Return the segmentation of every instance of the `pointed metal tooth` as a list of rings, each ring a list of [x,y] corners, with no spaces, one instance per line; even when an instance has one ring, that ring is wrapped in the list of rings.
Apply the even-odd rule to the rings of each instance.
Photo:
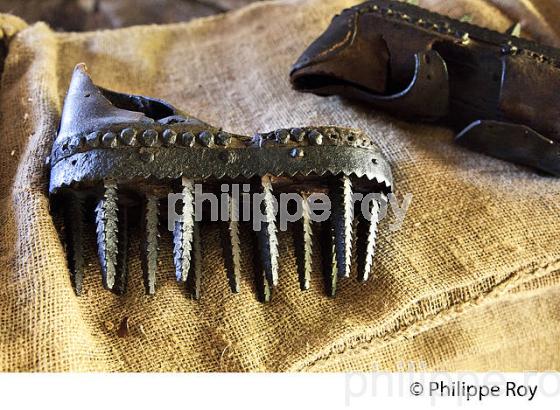
[[[117,193],[117,183],[110,181],[105,181],[103,197],[99,201],[96,207],[96,225],[98,252],[103,278],[103,285],[108,289],[112,289],[115,283],[116,269],[118,249],[118,216]]]
[[[336,293],[338,273],[335,249],[335,241],[333,228],[330,222],[326,221],[321,224],[321,245],[323,269],[325,284],[325,289],[328,296],[334,297]]]
[[[175,222],[175,226],[173,234],[174,246],[173,254],[177,281],[186,282],[190,268],[193,235],[194,223],[194,182],[182,176],[181,184],[182,186],[182,192],[181,219]]]
[[[513,24],[506,30],[506,34],[509,34],[510,36],[517,37],[521,37],[521,30],[522,28],[520,22],[517,22]]]
[[[297,266],[300,285],[301,291],[309,289],[310,285],[310,280],[312,268],[312,241],[313,237],[312,226],[309,203],[307,199],[307,195],[302,194],[302,215],[301,219],[297,224],[295,229],[296,231],[295,252],[297,261]]]
[[[373,199],[369,205],[370,218],[367,218],[360,212],[357,236],[357,253],[358,275],[358,280],[362,282],[367,281],[372,268],[375,251],[378,224],[379,222],[379,213],[380,207],[378,201]]]
[[[128,282],[128,248],[129,244],[128,235],[128,212],[126,207],[120,207],[118,211],[119,224],[118,231],[118,250],[115,283],[113,290],[116,294],[121,295],[125,294]]]
[[[334,181],[330,196],[332,203],[332,217],[331,215],[335,238],[335,250],[339,277],[349,277],[351,265],[352,242],[353,222],[353,209],[352,188],[350,179],[346,176],[339,176]]]
[[[272,293],[271,285],[270,285],[265,271],[260,269],[260,276],[257,280],[257,285],[258,289],[259,299],[262,303],[266,303],[270,302]]]
[[[278,281],[278,244],[276,224],[273,200],[272,185],[270,177],[264,175],[261,179],[260,191],[264,194],[264,198],[261,204],[261,210],[265,217],[265,221],[261,222],[261,229],[257,234],[259,244],[259,248],[262,266],[267,280],[271,286],[276,286]]]
[[[272,293],[272,288],[268,280],[264,269],[260,260],[260,258],[257,263],[253,263],[254,280],[256,290],[257,298],[260,302],[264,303],[268,303],[271,299]],[[259,243],[259,239],[257,235],[252,235],[253,249],[257,249],[260,247]],[[252,227],[247,226],[247,229],[252,229]],[[240,225],[244,226],[245,224]]]
[[[240,291],[241,254],[239,230],[239,209],[238,200],[231,195],[229,197],[228,222],[223,231],[223,243],[224,257],[229,285],[233,293],[239,293]]]
[[[70,192],[67,196],[64,211],[65,226],[66,232],[68,262],[71,274],[72,284],[77,295],[81,295],[83,287],[84,267],[85,266],[83,248],[83,200],[77,194]]]
[[[233,292],[238,293],[240,290],[241,254],[239,232],[239,221],[230,221],[229,226],[229,234],[231,243],[232,261],[232,267],[230,279],[230,285]]]
[[[202,253],[200,235],[200,228],[201,228],[199,223],[195,223],[193,227],[192,238],[192,257],[191,261],[190,266],[189,278],[192,297],[196,300],[200,299],[201,291],[202,263]]]
[[[146,194],[143,210],[143,232],[141,244],[141,258],[144,282],[145,290],[146,294],[153,295],[155,292],[157,266],[158,248],[158,239],[159,235],[158,226],[159,222],[158,199],[155,195]]]

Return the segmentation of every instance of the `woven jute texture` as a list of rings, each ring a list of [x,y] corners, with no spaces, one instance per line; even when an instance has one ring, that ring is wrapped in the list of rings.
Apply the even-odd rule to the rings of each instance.
[[[0,86],[0,371],[327,371],[417,368],[443,370],[560,370],[560,355],[560,181],[505,162],[469,152],[453,144],[451,131],[441,127],[408,123],[336,97],[322,98],[290,90],[288,69],[309,42],[323,31],[334,13],[357,2],[340,0],[260,3],[226,15],[169,26],[139,26],[120,30],[83,33],[55,33],[42,23],[29,26],[7,15],[0,19],[4,42],[9,45]],[[127,295],[118,297],[102,289],[92,227],[85,239],[88,247],[85,295],[77,298],[72,291],[63,243],[49,210],[47,157],[57,129],[62,104],[74,64],[85,61],[95,82],[105,88],[163,98],[197,117],[243,135],[288,126],[329,124],[362,128],[370,134],[391,162],[399,199],[409,192],[414,196],[401,230],[390,232],[391,216],[382,223],[373,277],[366,285],[351,279],[341,282],[335,299],[325,297],[318,263],[308,292],[299,292],[291,232],[281,233],[280,283],[270,304],[259,304],[254,295],[251,262],[256,257],[250,245],[244,247],[242,293],[231,295],[226,280],[218,227],[207,226],[203,231],[203,294],[200,302],[190,300],[174,279],[169,231],[163,230],[156,296],[143,295],[136,229],[130,255],[130,282]],[[419,4],[502,31],[516,18],[522,21],[530,35],[555,44],[559,30],[560,2],[502,2],[430,0]],[[119,339],[116,329],[124,316],[130,319],[130,335]],[[243,238],[250,244],[249,232]]]

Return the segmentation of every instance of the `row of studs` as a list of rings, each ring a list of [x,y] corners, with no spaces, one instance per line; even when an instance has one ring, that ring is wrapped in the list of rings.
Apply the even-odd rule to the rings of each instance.
[[[70,155],[76,153],[80,147],[91,148],[103,147],[108,148],[115,148],[120,144],[127,146],[155,147],[159,140],[159,134],[157,130],[153,129],[144,130],[141,134],[133,128],[127,127],[118,133],[113,131],[102,132],[96,131],[81,137],[74,138],[68,146],[63,146],[62,153]],[[309,144],[318,146],[324,144],[325,138],[368,147],[373,145],[372,141],[347,131],[340,132],[333,128],[327,128],[320,131],[316,129],[293,128],[289,129],[279,129],[273,132],[256,134],[253,138],[253,143],[262,146],[268,142],[280,144],[286,144],[290,141],[301,143],[307,138]],[[196,135],[189,131],[178,134],[173,130],[165,129],[161,134],[161,141],[164,146],[172,146],[178,143],[186,147],[193,147],[196,142],[207,147],[213,144],[227,147],[231,141],[232,135],[221,130],[215,134],[208,130],[203,130]]]
[[[280,129],[267,133],[257,133],[253,138],[253,142],[260,146],[261,146],[267,141],[269,141],[281,144],[286,144],[290,141],[299,142],[297,143],[303,142],[306,137],[312,145],[322,145],[323,141],[323,134],[316,129],[308,130],[301,128],[294,128],[290,129]]]
[[[447,21],[440,24],[428,21],[419,17],[414,23],[420,27],[427,28],[440,33],[451,34],[460,39],[463,44],[468,44],[469,40],[469,34],[466,32],[461,32],[453,30]],[[530,50],[518,50],[520,49],[509,40],[506,44],[501,47],[502,53],[506,55],[515,55],[521,52],[540,63],[556,64],[555,60],[541,53]],[[395,11],[390,8],[381,8],[377,5],[371,5],[359,9],[358,12],[361,14],[369,12],[376,12],[390,17],[393,16],[408,22],[412,22],[411,17],[405,13],[400,11]]]
[[[96,131],[81,137],[75,137],[70,143],[62,147],[62,154],[72,154],[78,151],[80,147],[95,148],[99,147],[110,148],[115,148],[120,144],[127,146],[134,146],[155,147],[160,139],[160,135],[156,129],[145,129],[141,134],[133,128],[127,127],[118,133],[113,131],[102,132]],[[280,129],[273,132],[255,135],[252,140],[260,146],[267,141],[273,141],[280,144],[287,144],[290,140],[298,143],[303,142],[306,137],[311,145],[323,145],[324,137],[331,138],[345,138],[350,142],[354,142],[354,134],[347,135],[338,133],[333,129],[327,129],[321,132],[316,129],[290,128],[292,129]],[[161,143],[165,146],[172,146],[178,143],[186,147],[192,147],[197,142],[206,147],[214,144],[225,147],[230,144],[232,137],[229,133],[222,131],[215,133],[208,130],[203,130],[196,135],[189,131],[179,134],[171,129],[166,129],[161,133]]]
[[[557,62],[552,58],[540,53],[530,50],[524,49],[520,49],[510,41],[503,45],[501,50],[504,55],[516,55],[521,53],[535,60],[539,63],[545,63],[550,64],[557,65]]]
[[[253,138],[253,142],[260,146],[264,144],[268,141],[275,143],[286,144],[291,140],[300,143],[307,137],[310,145],[323,145],[326,139],[332,142],[333,141],[368,147],[373,145],[373,142],[369,139],[352,130],[343,129],[329,128],[313,129],[294,128],[290,129],[279,129],[273,132],[256,134]]]
[[[377,5],[369,5],[358,9],[358,14],[363,14],[371,12],[375,12],[385,16],[399,18],[404,21],[413,23],[421,27],[429,29],[445,34],[452,35],[459,39],[463,43],[465,44],[469,42],[469,34],[466,32],[462,32],[454,30],[447,21],[440,24],[426,20],[422,18],[419,18],[414,21],[409,15],[403,12],[389,8],[384,8]]]
[[[134,128],[125,128],[118,134],[110,130],[104,133],[97,131],[86,135],[83,139],[85,145],[92,148],[99,147],[114,148],[118,146],[119,142],[127,146],[135,146],[139,143],[146,147],[154,147],[158,143],[159,133],[154,129],[144,130],[140,136]],[[315,129],[293,128],[289,129],[279,129],[273,132],[256,134],[252,140],[260,145],[266,141],[272,141],[286,145],[289,141],[302,142],[306,137],[312,145],[322,145],[325,137],[330,139],[343,138],[350,142],[354,141],[355,135],[351,133],[347,135],[339,133],[333,128],[328,128],[322,131]],[[215,134],[205,129],[196,135],[189,131],[178,135],[174,130],[166,129],[161,133],[161,142],[166,146],[176,145],[177,141],[184,146],[191,147],[198,141],[202,145],[207,147],[215,144],[226,147],[231,143],[232,135],[222,130]],[[78,148],[82,140],[81,138],[69,148]]]
[[[103,133],[99,131],[93,132],[85,136],[84,141],[86,146],[93,148],[100,146],[108,148],[114,148],[118,146],[119,142],[126,146],[134,146],[141,145],[147,147],[153,147],[157,145],[159,141],[159,134],[157,130],[153,129],[146,129],[140,135],[136,129],[130,127],[123,129],[117,137],[117,133],[110,131]],[[188,131],[178,135],[177,132],[171,129],[165,129],[161,134],[161,143],[166,146],[171,146],[176,144],[178,140],[183,146],[192,147],[198,141],[201,145],[208,146],[214,144],[226,146],[230,143],[232,138],[231,134],[221,131],[215,134],[207,130],[201,131],[197,136],[192,132]]]

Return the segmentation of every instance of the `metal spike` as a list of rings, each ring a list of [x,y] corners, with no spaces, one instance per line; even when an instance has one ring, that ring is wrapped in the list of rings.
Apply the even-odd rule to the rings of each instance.
[[[336,292],[338,273],[335,249],[335,242],[333,228],[330,222],[326,221],[321,224],[321,245],[323,268],[325,284],[325,289],[328,296],[335,297]]]
[[[506,30],[506,34],[509,34],[510,36],[517,37],[521,37],[521,26],[520,22],[517,22],[513,24]]]
[[[278,281],[278,244],[275,215],[274,210],[274,200],[272,190],[272,184],[269,176],[265,176],[261,178],[261,184],[260,189],[264,197],[261,203],[261,211],[266,218],[261,224],[261,229],[257,234],[262,265],[267,280],[271,286],[276,286]]]
[[[349,277],[351,265],[352,242],[353,222],[353,209],[352,188],[350,178],[344,175],[335,179],[331,192],[332,210],[332,220],[335,238],[335,250],[339,277]]]
[[[261,270],[260,274],[260,278],[258,280],[258,286],[259,300],[264,303],[268,303],[271,299],[272,293],[271,287],[266,276],[265,270]]]
[[[239,230],[239,209],[238,200],[231,195],[230,194],[229,198],[228,213],[228,225],[221,225],[225,227],[222,237],[223,243],[224,257],[229,285],[233,293],[239,293],[240,291],[241,254]]]
[[[118,216],[117,193],[117,184],[112,181],[104,181],[104,192],[96,207],[96,225],[98,252],[102,273],[104,287],[108,289],[112,289],[115,283],[116,269],[118,249]]]
[[[69,192],[66,199],[67,203],[64,209],[64,215],[66,231],[67,251],[69,268],[71,273],[71,279],[76,295],[82,294],[85,261],[84,263],[83,244],[83,200],[76,193]]]
[[[260,302],[264,303],[268,303],[271,299],[272,293],[272,289],[266,277],[266,275],[261,263],[253,263],[254,281],[256,290],[257,298]],[[252,235],[253,249],[257,249],[259,247],[259,243],[258,236]]]
[[[128,235],[128,212],[126,207],[119,207],[118,214],[119,223],[118,234],[118,250],[115,283],[113,290],[116,294],[121,295],[125,294],[128,282],[128,248],[129,244]]]
[[[158,198],[154,195],[146,194],[143,210],[143,233],[141,243],[141,258],[144,282],[145,292],[150,295],[155,294],[158,248],[158,240],[159,236],[158,225],[159,221],[158,214]]]
[[[306,194],[302,194],[302,215],[296,226],[295,252],[297,261],[297,266],[300,285],[300,290],[307,290],[310,286],[310,279],[312,268],[312,238],[313,234],[312,229],[312,221],[310,215],[310,209]]]
[[[201,290],[202,264],[202,253],[200,235],[200,224],[196,222],[193,226],[192,235],[192,259],[190,264],[189,281],[190,281],[189,286],[191,289],[191,293],[194,299],[197,300],[200,298]]]
[[[182,186],[182,200],[180,220],[176,221],[173,234],[174,246],[173,253],[177,280],[184,282],[187,280],[188,274],[190,267],[192,244],[194,224],[194,182],[182,176],[181,184]]]
[[[372,268],[377,236],[377,229],[379,221],[379,213],[380,207],[377,199],[372,199],[369,205],[370,216],[366,217],[359,211],[359,219],[357,237],[357,253],[358,275],[358,280],[362,282],[367,281]]]

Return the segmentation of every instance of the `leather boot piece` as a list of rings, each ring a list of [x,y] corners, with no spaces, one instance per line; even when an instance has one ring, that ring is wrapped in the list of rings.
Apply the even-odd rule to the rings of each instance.
[[[293,66],[290,76],[294,89],[323,96],[339,95],[360,100],[372,106],[409,119],[444,122],[457,130],[456,141],[466,147],[502,159],[529,166],[560,177],[560,96],[560,50],[519,38],[519,25],[515,25],[504,34],[448,18],[407,3],[387,0],[373,0],[345,10],[335,17],[325,32],[312,43]]]
[[[128,229],[130,222],[141,221],[141,262],[146,293],[153,294],[157,288],[156,277],[160,231],[171,226],[174,247],[173,254],[177,281],[187,283],[194,298],[200,297],[204,240],[201,229],[202,224],[217,223],[223,228],[224,257],[229,284],[233,292],[240,291],[241,258],[241,230],[253,231],[256,266],[256,284],[259,298],[267,302],[279,280],[278,216],[282,211],[282,194],[298,194],[290,203],[299,219],[292,221],[301,290],[309,288],[311,270],[321,271],[321,267],[313,267],[312,256],[316,236],[321,238],[321,252],[326,259],[325,286],[329,295],[335,295],[337,277],[349,277],[351,270],[353,241],[358,241],[356,261],[359,280],[366,280],[372,268],[380,209],[393,186],[389,164],[368,136],[357,130],[337,127],[308,127],[284,129],[247,136],[233,134],[189,116],[163,101],[142,96],[117,93],[95,86],[88,75],[84,65],[77,65],[64,104],[60,128],[50,156],[51,172],[49,189],[55,210],[60,210],[64,215],[69,265],[76,293],[81,294],[84,271],[84,230],[93,222],[96,227],[98,254],[104,287],[120,294],[125,293],[127,278]],[[326,214],[311,208],[321,193],[331,202]],[[354,194],[373,194],[374,199],[367,203],[355,201]],[[216,201],[208,200],[205,194],[214,194]],[[178,201],[170,201],[169,193]],[[178,218],[170,219],[176,213]]]

